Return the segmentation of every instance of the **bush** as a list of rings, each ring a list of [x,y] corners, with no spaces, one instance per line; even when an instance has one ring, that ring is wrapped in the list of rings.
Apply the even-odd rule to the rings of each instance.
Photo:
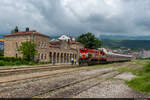
[[[38,64],[40,61],[38,58],[35,63]]]
[[[1,60],[9,62],[21,61],[23,59],[19,58],[10,57],[6,57],[0,56],[0,60]]]
[[[30,62],[27,64],[31,65],[35,65],[35,63],[34,62]]]
[[[19,58],[10,57],[6,57],[0,56],[0,66],[4,66],[4,65],[8,66],[17,65],[34,65],[39,63],[39,58],[36,62],[30,61],[30,62],[26,60]],[[40,64],[48,64],[51,62],[40,62]]]
[[[49,64],[51,62],[40,62],[40,64]]]
[[[146,71],[146,73],[149,72],[150,72],[150,62],[148,62],[143,69],[145,73]]]
[[[23,64],[19,61],[16,61],[12,64],[16,65],[20,65]]]
[[[3,60],[0,60],[0,66],[4,66],[5,64]]]
[[[22,64],[28,65],[30,63],[27,61],[22,59],[21,61],[21,65]]]

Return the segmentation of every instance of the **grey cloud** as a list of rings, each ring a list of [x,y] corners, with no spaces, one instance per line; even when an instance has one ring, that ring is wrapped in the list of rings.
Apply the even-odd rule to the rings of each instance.
[[[150,27],[150,5],[149,7],[150,1],[148,0],[94,0],[81,0],[18,0],[1,0],[0,3],[0,32],[2,33],[6,33],[10,32],[10,29],[14,28],[18,24],[22,31],[26,26],[28,26],[32,29],[34,29],[43,33],[51,35],[51,34],[62,33],[67,33],[78,34],[90,31],[91,32],[95,33],[96,35],[103,34],[130,34],[130,35],[134,34],[141,35],[138,33],[142,33],[146,35],[149,35],[150,30],[149,25]]]

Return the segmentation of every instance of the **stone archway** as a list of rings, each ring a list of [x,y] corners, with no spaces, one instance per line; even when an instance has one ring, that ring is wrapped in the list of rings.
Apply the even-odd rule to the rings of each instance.
[[[50,63],[51,61],[52,63],[52,52],[49,52]]]
[[[56,52],[54,52],[53,57],[53,61],[56,62]]]
[[[64,61],[63,57],[63,53],[61,53],[61,63],[65,62]]]
[[[66,56],[67,56],[65,52],[64,54],[64,63],[66,63],[66,59],[67,61]]]
[[[67,54],[67,64],[69,61],[69,54]]]
[[[59,53],[57,53],[57,63],[59,63]]]
[[[71,62],[72,55],[71,53],[70,56],[70,60]]]
[[[76,61],[78,59],[77,54],[75,54]]]

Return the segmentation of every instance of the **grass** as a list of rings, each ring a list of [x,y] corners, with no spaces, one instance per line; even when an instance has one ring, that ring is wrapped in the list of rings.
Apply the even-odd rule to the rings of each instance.
[[[134,90],[143,92],[148,93],[150,93],[150,74],[146,74],[139,76],[135,78],[130,81],[126,81],[126,82],[128,85],[128,86],[133,88]]]
[[[131,62],[136,64],[139,65],[144,65],[150,61],[150,59],[135,59],[137,60],[132,60]]]
[[[137,77],[129,81],[126,81],[126,84],[130,87],[137,91],[145,92],[146,93],[150,93],[150,61],[147,60],[146,59],[144,64],[144,60],[136,60],[138,61],[134,61],[139,64],[139,63],[145,66],[141,68],[139,68],[135,69],[137,68],[132,68],[120,69],[120,71],[129,71],[133,73],[133,74],[137,76]]]

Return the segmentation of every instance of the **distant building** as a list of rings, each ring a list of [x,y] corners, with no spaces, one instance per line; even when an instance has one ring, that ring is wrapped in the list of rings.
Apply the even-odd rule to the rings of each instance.
[[[133,56],[134,59],[140,58],[141,57],[139,52],[131,52],[133,53],[128,53]]]
[[[4,50],[4,39],[0,39],[0,50]]]
[[[71,37],[72,36],[63,35],[57,39],[60,39],[58,40],[70,41],[75,41],[75,38]]]
[[[141,58],[150,58],[150,50],[145,50],[143,49],[140,53]]]

